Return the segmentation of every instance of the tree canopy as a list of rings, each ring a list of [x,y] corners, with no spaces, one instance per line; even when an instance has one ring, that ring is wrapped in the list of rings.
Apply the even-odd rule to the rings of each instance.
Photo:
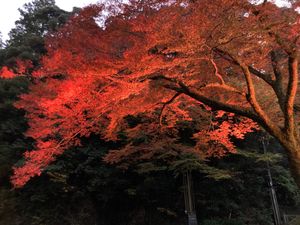
[[[22,95],[17,107],[26,109],[30,127],[26,134],[36,140],[36,149],[25,153],[26,163],[21,167],[15,168],[13,179],[15,186],[23,186],[33,175],[39,175],[43,169],[65,150],[75,145],[80,145],[80,138],[94,134],[98,134],[107,139],[115,140],[122,129],[135,134],[143,129],[130,128],[124,119],[128,115],[145,115],[157,117],[159,122],[149,123],[145,130],[150,133],[162,129],[173,129],[179,121],[201,121],[201,113],[215,113],[216,118],[230,118],[226,121],[212,122],[217,129],[210,129],[210,124],[205,128],[200,129],[193,135],[197,141],[195,150],[206,154],[210,149],[214,149],[216,155],[222,155],[225,149],[233,151],[234,147],[230,143],[230,137],[243,138],[244,134],[256,128],[258,124],[279,140],[288,153],[293,176],[300,185],[300,159],[297,105],[298,69],[298,52],[299,14],[294,10],[299,6],[295,2],[291,8],[279,8],[268,2],[258,5],[254,5],[245,0],[241,1],[217,0],[212,4],[209,0],[193,1],[154,1],[131,1],[129,5],[115,4],[110,8],[112,14],[101,27],[98,22],[105,7],[100,4],[87,7],[70,19],[63,28],[47,36],[46,47],[48,53],[42,60],[41,66],[33,74],[36,81],[30,88],[29,94]],[[221,144],[220,148],[209,148],[217,143]]]
[[[175,91],[165,90],[162,100],[155,97],[157,104],[144,110],[134,105],[135,99],[142,99],[138,103],[142,107],[145,101],[165,89],[157,88],[161,85],[168,89],[161,77],[152,79],[152,74],[135,80],[123,79],[133,75],[134,70],[124,67],[117,73],[110,76],[96,71],[88,76],[84,76],[85,70],[91,66],[91,62],[80,59],[77,76],[63,72],[67,63],[58,61],[62,67],[57,73],[51,67],[47,69],[39,59],[51,48],[52,29],[45,32],[31,32],[41,28],[52,17],[46,17],[30,26],[25,26],[20,37],[20,43],[8,39],[0,51],[0,65],[8,66],[2,68],[0,82],[0,224],[13,225],[19,224],[46,225],[66,224],[135,225],[141,224],[154,225],[177,225],[187,223],[184,206],[182,178],[187,172],[193,176],[195,204],[198,220],[204,225],[272,225],[273,221],[268,182],[268,167],[271,171],[281,213],[295,214],[300,192],[289,172],[286,156],[277,141],[264,135],[264,130],[245,135],[251,130],[258,128],[257,124],[236,114],[215,109]],[[155,26],[147,30],[143,23],[140,28],[145,37],[151,38],[151,33],[145,35],[148,31],[158,35],[151,48],[146,52],[142,42],[139,47],[148,54],[150,59],[160,57],[167,59],[161,63],[168,64],[172,55],[177,58],[183,56],[180,52],[165,56],[169,42],[163,40],[157,46],[163,16],[172,12],[167,10],[170,4],[152,1],[150,6],[142,2],[132,1],[131,5],[120,4],[116,1],[106,1],[103,6],[99,5],[97,16],[89,19],[88,23],[84,22],[88,17],[79,18],[78,26],[83,34],[86,24],[97,24],[96,30],[103,31],[113,23],[114,18],[127,21],[143,14],[142,9],[147,11],[145,19],[152,19],[159,9],[164,9],[164,13],[154,21]],[[244,91],[240,84],[241,72],[230,64],[223,70],[221,57],[214,52],[203,57],[213,61],[200,59],[199,78],[205,71],[215,76],[214,62],[227,85],[235,85]],[[122,87],[121,82],[126,83],[141,82],[150,85],[149,92],[138,92],[131,96],[125,96],[124,103],[112,94],[107,111],[100,109],[102,94],[108,92],[104,99],[108,100],[110,90]],[[131,21],[125,31],[120,23],[112,29],[117,42],[111,42],[110,49],[122,42],[123,33],[129,32],[135,35],[130,24],[136,21]],[[40,0],[31,2],[32,10],[23,9],[25,14],[19,21],[29,17],[33,19],[32,12],[44,11],[42,5],[54,2]],[[93,49],[99,46],[97,35],[94,44],[77,41],[81,48],[73,48],[68,52],[70,61],[76,58],[77,52],[86,47]],[[40,176],[32,179],[22,188],[13,188],[10,179],[13,173],[13,167],[24,167],[15,182],[15,187],[21,187],[36,172],[42,172]],[[118,56],[108,59],[115,63],[122,61],[123,65],[132,65],[132,62],[125,64],[124,54],[132,45],[116,54],[119,44],[111,54]],[[39,149],[40,144],[49,141],[62,141],[54,153],[49,149]],[[259,99],[270,115],[275,102],[258,95]],[[217,88],[210,96],[225,102],[230,97]],[[84,92],[74,93],[63,100],[57,96],[77,87]],[[41,44],[39,48],[32,48],[28,41],[29,32]],[[81,56],[93,61],[101,51],[85,52]],[[209,83],[202,80],[189,86],[202,88]],[[68,131],[72,133],[77,127],[86,128],[68,139]],[[87,83],[86,89],[82,89],[85,78],[94,79],[94,86]],[[126,110],[133,106],[136,113],[126,115]],[[97,130],[91,130],[86,121],[92,121]],[[269,153],[262,154],[262,139]],[[152,62],[136,62],[141,65],[156,65]],[[79,15],[80,8],[66,14]],[[30,157],[21,158],[26,149],[30,153]],[[188,83],[188,73],[181,79],[184,83]],[[60,46],[58,39],[55,52],[67,45]],[[277,117],[271,117],[277,122],[282,120],[279,113]],[[87,29],[89,38],[94,35],[94,31]],[[100,56],[94,68],[101,67]],[[105,75],[110,79],[102,78],[100,86],[98,78]],[[92,107],[78,106],[84,102]],[[92,101],[94,97],[94,87],[97,93],[96,100]],[[43,60],[51,59],[52,55],[48,55]],[[27,128],[30,121],[31,128],[25,133]],[[189,2],[180,4],[185,8]],[[108,38],[103,38],[104,47]],[[259,90],[259,95],[268,89]],[[50,130],[47,136],[45,127]],[[73,82],[79,78],[82,82]],[[127,85],[131,90],[135,86]],[[178,15],[175,9],[174,18]],[[183,63],[178,61],[177,67]],[[48,87],[48,83],[56,82]],[[172,78],[180,79],[170,74]],[[37,136],[41,130],[41,137]],[[108,126],[114,121],[113,126]],[[81,102],[81,96],[85,96]]]

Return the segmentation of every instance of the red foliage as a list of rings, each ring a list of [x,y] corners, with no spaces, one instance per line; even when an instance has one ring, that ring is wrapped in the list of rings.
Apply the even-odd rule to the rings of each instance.
[[[14,71],[10,68],[6,67],[8,66],[3,66],[0,71],[0,78],[9,79],[10,79],[14,78],[18,76],[22,76],[28,74],[28,70],[32,69],[33,67],[31,61],[25,60],[17,60],[16,63],[15,67],[15,71]]]
[[[274,95],[258,75],[269,73],[272,69],[269,59],[269,51],[278,50],[280,46],[273,32],[281,35],[282,40],[290,40],[299,31],[298,15],[291,9],[280,9],[271,4],[255,6],[244,0],[215,0],[212,5],[210,0],[199,1],[173,1],[167,5],[166,1],[148,1],[144,4],[133,0],[130,6],[121,7],[123,12],[109,18],[104,28],[100,28],[95,21],[105,6],[99,5],[87,7],[77,14],[57,33],[49,35],[46,42],[48,53],[42,60],[42,67],[33,73],[36,78],[35,84],[31,86],[30,93],[23,95],[15,106],[27,110],[30,128],[26,134],[37,141],[36,150],[25,153],[26,162],[22,167],[16,168],[12,181],[16,187],[22,186],[33,176],[37,175],[60,154],[71,146],[80,145],[80,138],[87,137],[93,133],[110,140],[116,140],[118,132],[127,126],[123,119],[128,115],[142,115],[152,117],[159,114],[156,122],[148,123],[146,127],[126,130],[129,136],[134,137],[142,131],[152,135],[151,142],[138,147],[129,144],[121,151],[115,151],[105,159],[109,162],[116,162],[126,156],[131,156],[138,151],[143,153],[141,157],[151,158],[155,153],[153,149],[166,149],[170,142],[164,142],[162,138],[166,134],[158,131],[161,127],[172,130],[181,121],[190,121],[200,125],[197,133],[194,137],[197,142],[196,148],[190,150],[206,157],[215,156],[222,156],[227,152],[235,152],[230,137],[242,138],[247,133],[258,127],[251,119],[255,120],[268,129],[268,121],[264,117],[263,110],[271,108],[275,112],[280,112],[280,108],[274,105]],[[252,81],[258,88],[254,97],[249,80],[244,78],[245,69],[244,65],[250,65],[256,75]],[[215,111],[220,109],[251,118],[238,118],[231,114]],[[209,110],[216,114],[211,122]],[[175,137],[174,147],[180,148]],[[257,107],[257,103],[263,103],[263,107]],[[279,124],[283,121],[277,120]]]
[[[237,119],[233,114],[228,114],[227,119],[219,122],[212,122],[211,126],[209,130],[202,130],[194,135],[194,137],[197,141],[195,148],[199,151],[205,152],[207,157],[211,157],[212,156],[217,157],[221,157],[225,155],[229,152],[232,153],[236,153],[236,150],[232,140],[233,137],[239,139],[244,139],[245,135],[246,134],[260,128],[251,120],[247,118],[241,118]],[[216,117],[223,114],[223,111],[220,115],[220,112]]]
[[[0,77],[6,79],[10,79],[15,77],[17,75],[5,66],[0,70]]]

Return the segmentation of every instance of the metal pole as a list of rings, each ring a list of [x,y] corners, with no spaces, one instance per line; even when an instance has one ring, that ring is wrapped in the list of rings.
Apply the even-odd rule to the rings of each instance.
[[[188,216],[188,225],[198,225],[197,220],[197,218],[195,208],[193,188],[192,179],[190,172],[186,172],[186,173],[184,176],[184,195],[186,212]]]
[[[267,169],[269,181],[270,194],[271,198],[272,208],[274,216],[275,225],[282,225],[281,220],[279,207],[278,203],[275,189],[273,183],[270,167],[268,160],[267,162]],[[265,140],[266,139],[262,139],[263,150],[265,155],[267,151]]]

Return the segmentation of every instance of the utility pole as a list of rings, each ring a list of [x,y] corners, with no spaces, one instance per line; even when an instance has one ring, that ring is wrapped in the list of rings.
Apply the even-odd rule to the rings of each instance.
[[[195,208],[194,195],[193,189],[192,176],[190,172],[190,170],[183,175],[184,192],[185,208],[185,212],[187,213],[188,217],[188,225],[198,225],[197,220],[196,212]]]
[[[278,204],[276,193],[273,183],[270,167],[268,160],[267,162],[267,168],[269,183],[268,181],[270,191],[270,195],[271,199],[273,213],[274,217],[275,225],[282,225],[281,221],[279,205]],[[266,139],[264,138],[263,137],[262,142],[264,153],[265,155],[267,151],[266,143]]]

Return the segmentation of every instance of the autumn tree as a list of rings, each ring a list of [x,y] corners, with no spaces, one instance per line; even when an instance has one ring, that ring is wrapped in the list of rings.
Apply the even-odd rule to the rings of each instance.
[[[22,167],[15,168],[13,180],[15,186],[22,186],[31,177],[38,174],[60,154],[71,146],[80,144],[80,138],[95,133],[109,139],[116,139],[127,115],[148,114],[158,111],[162,126],[174,126],[178,120],[192,120],[189,108],[192,104],[212,110],[222,110],[245,118],[238,128],[227,123],[223,124],[222,131],[227,133],[220,133],[218,139],[235,134],[242,136],[255,126],[254,121],[276,138],[286,150],[290,162],[291,172],[300,187],[300,152],[299,147],[297,94],[298,78],[298,47],[299,17],[296,3],[290,8],[279,8],[265,1],[260,5],[254,5],[245,0],[241,1],[217,0],[212,4],[209,0],[195,1],[154,1],[131,1],[129,5],[117,4],[110,8],[112,15],[100,27],[101,13],[105,7],[101,5],[89,6],[76,15],[61,29],[47,38],[47,56],[43,58],[42,66],[34,74],[37,82],[31,86],[30,93],[22,96],[16,106],[27,110],[30,128],[26,134],[36,140],[36,150],[26,152],[25,157],[27,161]],[[214,143],[219,141],[215,136],[200,131],[198,150],[204,152],[208,149],[200,145],[206,137]],[[165,115],[174,115],[169,121],[164,121]],[[148,126],[148,132],[158,127]],[[232,146],[221,145],[226,149],[232,149]]]

